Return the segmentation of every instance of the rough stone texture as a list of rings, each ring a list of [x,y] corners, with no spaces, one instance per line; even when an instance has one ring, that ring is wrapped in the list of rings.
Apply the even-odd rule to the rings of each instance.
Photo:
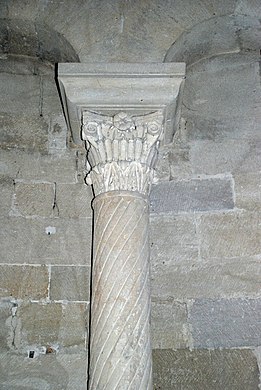
[[[246,174],[239,174],[234,176],[235,183],[236,205],[239,208],[252,211],[256,211],[261,212],[261,172],[254,172],[252,173],[250,172]]]
[[[13,192],[14,190],[14,184],[13,180],[9,176],[1,174],[0,177],[0,191],[1,195],[0,210],[0,215],[3,216],[8,216],[9,213],[11,209]]]
[[[19,305],[16,316],[19,321],[16,331],[15,338],[15,346],[19,351],[26,352],[29,348],[34,349],[33,346],[37,348],[51,346],[61,352],[71,351],[72,353],[86,351],[86,345],[88,308],[87,304],[79,303],[70,303],[66,304],[54,303],[25,303]]]
[[[90,267],[85,267],[69,266],[65,267],[61,266],[51,266],[50,300],[57,300],[80,301],[88,301],[90,293]]]
[[[190,160],[194,175],[195,174],[205,174],[212,175],[229,172],[242,173],[254,172],[259,170],[261,165],[261,142],[257,140],[253,141],[249,140],[225,139],[220,141],[208,140],[200,140],[190,143]]]
[[[260,286],[261,282],[260,269],[261,256],[250,258],[242,257],[224,260],[224,259],[217,259],[206,262],[188,261],[176,264],[173,260],[173,263],[159,264],[154,260],[152,264],[152,295],[154,298],[166,299],[173,298],[179,300],[202,298],[241,297],[256,297],[260,296]]]
[[[260,345],[261,339],[261,299],[240,299],[226,300],[196,300],[191,309],[189,315],[189,321],[191,325],[192,335],[194,342],[194,346],[200,348],[215,348],[252,347]]]
[[[1,150],[0,161],[0,170],[1,174],[8,176],[12,179],[16,179],[28,181],[40,180],[44,182],[56,183],[74,183],[76,182],[78,159],[77,152],[73,150],[68,150],[66,154],[55,156],[56,155],[51,155],[44,156],[38,153],[27,154],[26,152],[15,150]]]
[[[151,256],[151,262],[155,270],[160,269],[165,269],[178,264],[186,264],[189,260],[197,262],[199,249],[198,246],[198,241],[196,233],[196,223],[193,216],[180,215],[173,217],[166,216],[160,217],[150,217],[150,234]],[[167,241],[169,245],[165,245]]]
[[[11,215],[24,216],[36,216],[50,217],[53,215],[55,206],[55,185],[50,183],[28,183],[14,182],[14,195]]]
[[[18,299],[35,299],[35,300],[47,298],[48,294],[49,275],[47,267],[43,266],[13,265],[6,265],[0,264],[0,287],[0,297],[12,297]]]
[[[184,181],[179,181],[163,182],[153,187],[151,194],[151,213],[176,213],[183,212],[204,211],[215,210],[232,209],[234,206],[233,195],[232,191],[231,180],[225,178],[223,179],[216,178],[212,179],[199,179]]]
[[[11,315],[13,306],[11,302],[8,300],[1,299],[0,302],[0,351],[2,352],[8,349],[8,343],[9,331],[8,320]],[[1,374],[1,369],[0,372]]]
[[[211,390],[257,390],[259,382],[259,373],[256,358],[251,350],[200,350],[196,351],[182,350],[177,351],[167,350],[153,350],[154,377],[154,390],[174,390],[172,389],[200,390],[206,389]]]
[[[93,195],[91,187],[84,184],[57,184],[56,193],[56,200],[59,210],[59,217],[80,218],[87,217],[92,218],[92,211],[91,204],[93,197]]]
[[[158,301],[152,302],[151,315],[151,321],[152,325],[151,329],[152,345],[152,349],[165,349],[172,348],[176,349],[181,348],[186,348],[188,345],[187,315],[187,309],[185,303],[176,302],[172,300],[167,301]]]
[[[88,218],[77,219],[59,218],[37,218],[29,219],[12,217],[10,218],[3,218],[0,220],[2,227],[0,233],[0,244],[1,262],[8,263],[65,264],[75,264],[90,265],[92,228],[92,220]],[[13,244],[10,246],[10,239]]]
[[[233,213],[208,215],[202,216],[199,228],[201,240],[201,256],[204,258],[222,258],[242,257],[259,255],[261,251],[260,244],[261,233],[260,214],[252,212],[237,212]]]
[[[82,352],[66,354],[53,354],[40,355],[39,357],[31,359],[24,355],[17,355],[6,352],[0,354],[0,386],[2,390],[65,390],[86,390],[86,372],[87,354]]]

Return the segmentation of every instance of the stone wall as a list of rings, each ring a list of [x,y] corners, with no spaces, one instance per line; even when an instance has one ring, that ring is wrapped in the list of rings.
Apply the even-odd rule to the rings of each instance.
[[[154,185],[151,196],[152,331],[155,389],[257,390],[259,385],[260,343],[260,269],[261,153],[259,47],[258,1],[201,2],[200,6],[194,2],[127,2],[120,1],[84,2],[78,1],[26,2],[4,1],[0,3],[3,19],[25,18],[51,27],[70,42],[82,61],[162,61],[169,47],[175,42],[165,59],[169,61],[186,60],[188,67],[183,102],[181,124],[172,144],[161,149],[157,171],[158,182]],[[55,81],[55,67],[32,52],[10,53],[3,44],[0,62],[1,81],[0,100],[1,145],[0,162],[1,181],[0,298],[0,387],[5,390],[40,389],[86,389],[90,263],[92,230],[91,189],[84,184],[85,166],[85,148],[73,145],[68,134]],[[212,18],[213,26],[218,24],[216,45],[209,46],[204,21]],[[232,13],[239,15],[236,20],[217,18]],[[232,33],[234,40],[226,40]],[[19,47],[26,42],[22,39]]]

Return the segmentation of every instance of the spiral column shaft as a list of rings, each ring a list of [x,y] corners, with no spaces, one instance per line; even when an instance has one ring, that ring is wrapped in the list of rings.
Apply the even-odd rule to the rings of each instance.
[[[90,390],[152,390],[151,373],[151,353],[149,324],[150,308],[150,283],[148,225],[148,198],[136,192],[120,191],[112,191],[98,195],[93,201],[94,217],[94,246],[92,294],[90,355]]]

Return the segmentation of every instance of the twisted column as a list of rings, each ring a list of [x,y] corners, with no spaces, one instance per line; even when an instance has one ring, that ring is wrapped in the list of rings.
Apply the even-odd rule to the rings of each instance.
[[[94,250],[92,300],[90,372],[91,372],[90,389],[151,389],[151,355],[149,321],[150,313],[150,287],[148,225],[148,205],[146,197],[136,192],[121,192],[115,191],[99,195],[93,202],[94,214]]]
[[[93,185],[96,196],[93,202],[94,218],[93,256],[90,350],[90,375],[89,390],[148,390],[152,389],[152,370],[150,336],[150,281],[148,227],[148,195],[152,179],[153,169],[156,160],[160,137],[162,133],[162,114],[158,112],[137,117],[121,112],[111,117],[96,114],[89,112],[83,112],[83,137],[87,142],[89,166],[87,181]]]

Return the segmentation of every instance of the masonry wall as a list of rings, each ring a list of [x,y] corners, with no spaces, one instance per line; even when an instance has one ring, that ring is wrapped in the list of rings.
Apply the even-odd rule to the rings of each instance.
[[[182,5],[152,1],[126,5],[122,2],[94,2],[83,5],[75,0],[73,8],[70,3],[47,2],[44,9],[38,1],[19,8],[16,2],[2,2],[3,18],[24,18],[24,12],[30,20],[44,21],[65,36],[74,46],[82,61],[93,60],[101,61],[124,60],[162,61],[167,50],[175,40],[176,44],[166,60],[185,60],[188,64],[180,127],[172,144],[161,149],[156,175],[158,181],[151,192],[152,333],[155,389],[257,390],[259,385],[260,343],[261,227],[260,223],[261,199],[261,152],[259,44],[260,25],[256,19],[225,20],[219,32],[231,25],[241,29],[225,53],[220,50],[221,36],[214,47],[208,47],[201,31],[207,31],[204,24],[196,42],[186,35],[186,46],[181,35],[187,28],[195,36],[193,26],[213,17],[234,12],[256,18],[259,4],[243,1],[197,7],[188,1]],[[91,189],[84,184],[85,168],[85,151],[70,142],[55,81],[55,67],[44,59],[7,52],[3,47],[0,61],[1,83],[0,96],[1,150],[0,154],[1,212],[0,249],[0,386],[3,390],[41,389],[86,389],[90,263],[92,230]],[[82,38],[88,29],[89,42]],[[67,15],[71,22],[63,23]],[[86,26],[87,14],[90,31]],[[20,47],[26,44],[21,38]],[[203,50],[205,56],[197,57]],[[101,28],[106,21],[107,29]]]

